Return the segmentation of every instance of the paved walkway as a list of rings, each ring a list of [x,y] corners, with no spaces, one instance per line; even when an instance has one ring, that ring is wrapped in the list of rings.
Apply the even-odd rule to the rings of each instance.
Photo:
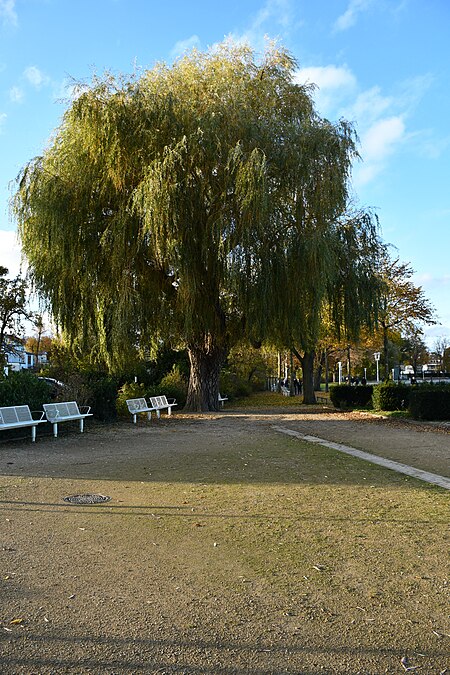
[[[426,482],[434,484],[445,489],[450,490],[450,479],[444,477],[436,474],[418,469],[402,463],[393,461],[377,455],[352,448],[348,446],[323,439],[314,436],[302,434],[285,427],[273,426],[274,430],[300,439],[301,440],[318,444],[381,466]]]
[[[286,427],[306,436],[312,436],[368,453],[383,458],[450,479],[450,434],[438,430],[431,425],[419,425],[403,423],[396,424],[381,420],[342,413],[318,413],[316,414],[302,414],[287,416],[279,420],[279,426]]]

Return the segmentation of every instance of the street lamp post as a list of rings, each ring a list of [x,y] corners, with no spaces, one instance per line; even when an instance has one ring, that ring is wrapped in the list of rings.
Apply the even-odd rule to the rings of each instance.
[[[379,352],[374,353],[374,355],[376,363],[376,371],[377,385],[379,382],[379,364],[381,353]]]

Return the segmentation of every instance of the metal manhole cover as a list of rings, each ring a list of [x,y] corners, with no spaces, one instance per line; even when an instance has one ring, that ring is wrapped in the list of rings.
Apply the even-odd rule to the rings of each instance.
[[[110,501],[111,497],[98,494],[81,494],[79,495],[75,495],[64,497],[63,500],[72,504],[96,504],[105,502]]]

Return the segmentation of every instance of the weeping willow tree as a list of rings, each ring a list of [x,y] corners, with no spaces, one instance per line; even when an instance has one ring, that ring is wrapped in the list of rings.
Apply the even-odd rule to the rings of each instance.
[[[334,124],[320,118],[313,107],[311,88],[293,83],[296,62],[287,51],[270,46],[260,59],[247,47],[226,43],[206,53],[193,51],[170,67],[162,63],[134,78],[117,78],[107,74],[81,87],[43,155],[30,161],[20,173],[13,206],[34,287],[45,297],[57,321],[72,342],[92,348],[92,358],[103,359],[112,371],[121,367],[134,349],[162,340],[185,344],[192,364],[186,409],[202,411],[217,409],[219,368],[230,346],[243,335],[258,340],[275,335],[285,342],[295,339],[310,350],[325,297],[337,276],[342,250],[337,244],[336,224],[347,208],[347,180],[355,149],[354,130],[344,121]]]

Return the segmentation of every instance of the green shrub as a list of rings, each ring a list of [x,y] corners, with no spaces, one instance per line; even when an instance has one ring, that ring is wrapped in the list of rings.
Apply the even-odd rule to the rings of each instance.
[[[117,385],[118,387],[117,379],[108,375],[101,371],[83,371],[68,376],[65,382],[65,388],[58,394],[58,400],[63,401],[76,401],[79,406],[90,406],[93,414],[96,419],[103,421],[107,421],[113,419],[117,416],[116,407]]]
[[[399,383],[398,384],[392,381],[387,381],[374,387],[372,399],[372,403],[375,410],[393,411],[400,410],[404,410],[408,408],[409,398],[411,391],[410,385]]]
[[[411,388],[409,400],[409,412],[414,419],[433,420],[450,420],[450,386],[440,385],[421,385]]]
[[[252,391],[252,386],[248,381],[229,371],[222,371],[220,377],[219,388],[222,396],[226,396],[231,400],[235,398],[247,397],[251,395]]]
[[[162,378],[158,388],[162,394],[166,395],[168,399],[172,398],[176,399],[179,408],[184,407],[186,402],[188,385],[185,376],[183,375],[179,366],[174,365],[171,371]]]
[[[148,395],[144,384],[132,382],[123,384],[117,392],[116,403],[116,411],[119,416],[129,416],[130,414],[126,402],[127,399],[144,398]]]
[[[89,400],[88,405],[90,405],[95,418],[103,421],[107,421],[115,419],[117,415],[116,406],[116,402],[118,382],[116,378],[100,372],[88,372],[86,375],[86,380],[89,393]]]
[[[335,407],[340,408],[366,407],[370,402],[372,397],[373,387],[370,385],[351,385],[344,384],[340,385],[336,385],[330,388],[330,399]]]
[[[42,405],[51,401],[51,387],[47,382],[38,379],[36,375],[25,370],[15,372],[11,372],[6,378],[0,380],[0,406],[28,405],[31,410],[42,410]]]

